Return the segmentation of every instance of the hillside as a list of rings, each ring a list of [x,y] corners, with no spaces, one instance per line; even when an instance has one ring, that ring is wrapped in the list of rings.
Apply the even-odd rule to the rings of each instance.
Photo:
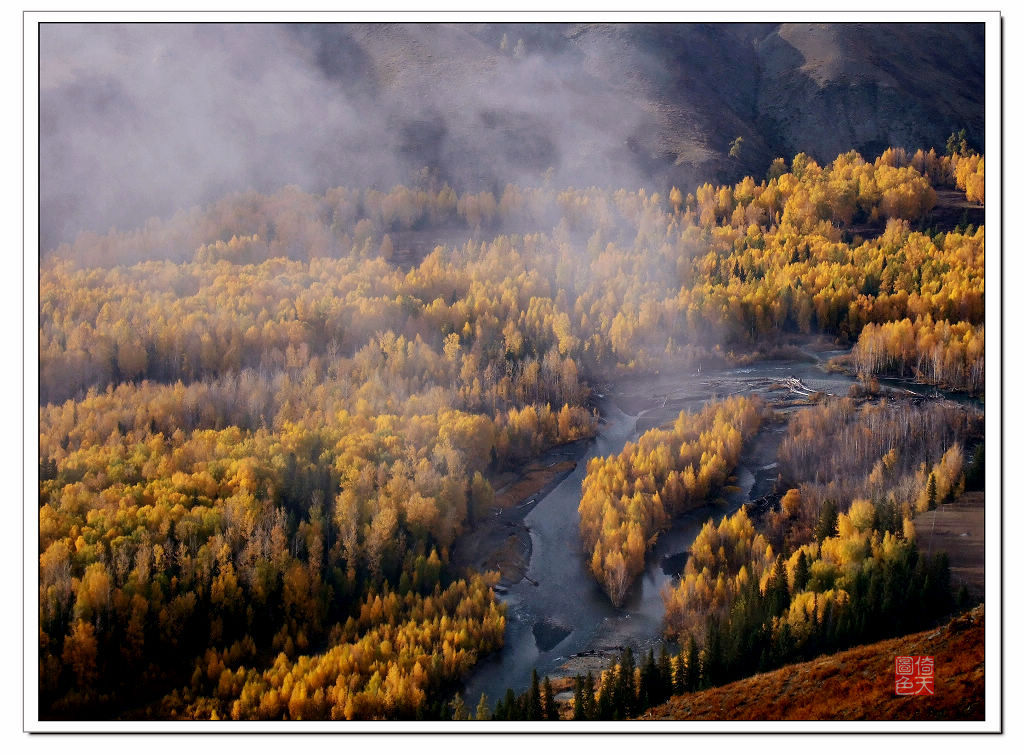
[[[673,184],[690,191],[703,181],[732,182],[747,174],[762,177],[773,159],[806,152],[821,161],[855,148],[870,160],[889,146],[943,150],[948,134],[965,127],[970,145],[984,151],[984,31],[980,24],[383,24],[134,26],[45,24],[40,39],[41,242],[45,251],[85,230],[132,227],[238,190],[272,191],[290,183],[315,193],[338,184],[387,190],[420,177],[450,184],[457,191],[495,189],[508,183],[666,190]],[[739,152],[729,155],[736,137],[743,139]]]
[[[985,561],[984,532],[985,498],[984,492],[969,492],[953,502],[945,504],[919,516],[916,520],[922,550],[927,554],[944,552],[949,556],[951,581],[955,591],[965,586],[972,600],[984,599],[985,587],[984,565]]]
[[[983,604],[939,628],[852,649],[696,693],[677,696],[640,717],[647,720],[983,720],[985,709],[984,674],[984,608]],[[898,655],[932,655],[935,659],[935,695],[895,696],[894,691],[894,657]]]

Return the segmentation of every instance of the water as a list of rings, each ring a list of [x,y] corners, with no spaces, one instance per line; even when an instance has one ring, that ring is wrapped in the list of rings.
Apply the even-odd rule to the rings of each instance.
[[[601,408],[606,422],[573,472],[536,505],[524,520],[531,533],[532,551],[528,576],[537,581],[536,585],[525,579],[510,587],[503,597],[506,607],[505,647],[495,656],[480,663],[466,686],[466,699],[475,702],[484,691],[492,702],[502,696],[508,686],[518,690],[528,687],[532,669],[537,668],[541,674],[550,673],[566,657],[587,647],[596,630],[605,619],[617,614],[585,566],[586,557],[578,530],[578,508],[587,462],[592,457],[618,453],[627,441],[636,439],[636,418],[625,414],[609,404]],[[533,632],[533,624],[546,619],[571,629],[570,633],[549,651],[539,650]]]
[[[625,645],[643,649],[660,643],[664,608],[660,592],[686,560],[684,554],[708,518],[718,521],[748,501],[755,482],[754,471],[771,469],[782,428],[762,430],[776,439],[762,444],[756,459],[746,451],[736,471],[738,491],[726,496],[726,505],[703,507],[678,518],[647,555],[645,571],[638,577],[622,607],[616,610],[590,573],[578,528],[582,481],[589,458],[619,453],[625,444],[649,429],[677,416],[681,409],[694,410],[713,399],[735,394],[767,393],[769,380],[797,376],[808,388],[845,396],[853,379],[847,375],[826,373],[821,365],[837,352],[819,353],[817,362],[759,362],[739,368],[705,371],[699,374],[667,374],[627,382],[611,397],[602,400],[601,413],[606,421],[571,475],[538,502],[524,520],[531,533],[533,551],[527,576],[538,584],[525,579],[510,587],[502,597],[506,605],[505,648],[478,664],[466,683],[465,698],[473,704],[483,692],[493,704],[510,687],[518,693],[529,687],[532,669],[552,676],[571,655]],[[630,416],[616,406],[650,406],[652,399],[663,404]]]

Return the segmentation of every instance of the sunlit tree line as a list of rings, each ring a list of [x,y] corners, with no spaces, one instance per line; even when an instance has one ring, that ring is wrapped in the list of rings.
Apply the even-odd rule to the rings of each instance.
[[[852,354],[853,363],[859,375],[866,377],[878,374],[914,378],[944,387],[975,393],[984,391],[985,363],[984,325],[973,325],[968,322],[932,321],[929,315],[912,320],[908,319],[877,324],[870,323],[862,330]]]
[[[817,538],[783,559],[748,524],[742,511],[701,532],[694,549],[718,548],[717,559],[700,558],[700,563],[688,568],[677,586],[665,590],[666,634],[679,639],[684,652],[675,660],[677,686],[682,670],[682,691],[715,685],[839,649],[918,630],[945,616],[957,604],[951,590],[948,561],[944,553],[927,558],[917,551],[912,521],[877,511],[870,501],[860,500],[830,521],[826,511]]]
[[[936,491],[932,504],[945,502],[956,492],[960,475],[967,463],[967,451],[982,438],[985,418],[981,411],[947,402],[930,402],[918,405],[910,401],[885,400],[858,405],[853,399],[830,399],[797,414],[791,418],[778,451],[781,479],[798,490],[798,496],[788,502],[784,496],[779,511],[769,516],[766,524],[778,548],[786,541],[795,548],[811,536],[819,513],[827,501],[843,511],[860,497],[892,505],[903,516],[911,517],[915,511],[928,508],[927,495],[930,478],[935,478]]]
[[[911,230],[910,222],[926,227],[927,211],[885,210],[887,194],[955,184],[955,172],[974,159],[890,150],[871,163],[850,152],[823,168],[802,154],[773,170],[767,180],[746,179],[732,187],[705,186],[687,196],[602,191],[506,188],[484,240],[446,243],[447,227],[409,231],[441,242],[399,267],[379,247],[403,248],[403,222],[368,208],[360,193],[337,190],[315,197],[290,188],[269,197],[246,195],[131,233],[81,238],[44,259],[41,283],[41,385],[44,402],[128,380],[193,381],[247,368],[271,372],[333,358],[351,359],[379,330],[413,341],[417,335],[440,355],[446,336],[457,334],[462,358],[473,352],[478,362],[453,365],[481,375],[461,388],[468,398],[486,403],[491,382],[500,382],[509,362],[522,370],[531,357],[541,365],[552,350],[584,376],[620,365],[645,366],[666,358],[705,358],[709,341],[738,347],[786,332],[822,331],[855,340],[866,324],[921,317],[980,325],[984,314],[984,230],[928,234]],[[327,236],[361,216],[368,235],[362,246],[345,234],[328,249],[318,247],[310,231],[332,218]],[[255,243],[256,237],[268,240],[266,255],[220,257],[218,251]],[[886,232],[862,242],[852,230],[877,222],[879,232],[888,217]],[[573,395],[554,396],[553,386],[533,384],[522,390],[551,393],[547,401],[573,404]],[[395,202],[427,200],[431,191],[398,189]],[[129,267],[83,267],[84,259],[108,266],[123,252]]]
[[[620,455],[593,458],[588,462],[580,506],[580,531],[584,546],[590,554],[590,568],[615,605],[620,605],[636,575],[643,571],[645,554],[674,516],[704,503],[721,489],[738,461],[743,442],[758,429],[765,410],[757,398],[733,397],[710,405],[696,414],[681,412],[670,430],[653,429],[641,436],[636,443],[627,443]]]

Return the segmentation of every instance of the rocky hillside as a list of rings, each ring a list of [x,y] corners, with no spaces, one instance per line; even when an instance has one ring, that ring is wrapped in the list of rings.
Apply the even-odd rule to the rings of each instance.
[[[871,644],[734,682],[724,686],[675,697],[642,715],[643,720],[935,720],[959,721],[984,719],[985,704],[984,609],[983,604],[937,629]],[[895,696],[894,692],[894,658],[898,655],[932,655],[935,660],[935,695]]]
[[[504,187],[508,182],[663,189],[763,174],[773,158],[807,152],[822,162],[853,148],[872,158],[887,146],[942,148],[949,133],[964,127],[973,147],[984,150],[984,30],[981,25],[848,24],[504,24],[154,25],[48,24],[40,35],[41,210],[44,249],[85,229],[105,232],[111,224],[134,228],[153,215],[163,216],[236,190],[272,190],[292,182],[311,192],[339,185],[382,188],[423,179],[447,181],[458,190]]]
[[[384,90],[400,93],[414,114],[425,92],[470,106],[418,113],[431,125],[426,142],[438,147],[461,132],[460,123],[493,131],[486,147],[509,159],[522,158],[534,168],[560,167],[559,131],[568,128],[575,134],[597,125],[604,136],[618,131],[635,166],[667,174],[694,167],[700,175],[761,173],[771,159],[806,151],[823,161],[852,148],[873,156],[888,146],[941,146],[952,130],[966,127],[971,143],[983,145],[984,33],[979,24],[758,24],[350,26],[334,25],[292,30],[315,47],[317,64],[332,77],[376,98]],[[553,92],[570,121],[545,120]],[[744,137],[738,160],[727,155],[736,136]],[[604,106],[613,100],[620,106],[610,114]],[[572,113],[585,116],[586,123],[573,123]]]

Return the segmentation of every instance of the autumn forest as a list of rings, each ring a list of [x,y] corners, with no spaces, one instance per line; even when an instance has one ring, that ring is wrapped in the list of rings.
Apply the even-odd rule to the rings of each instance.
[[[508,184],[495,191],[460,192],[426,174],[386,191],[356,188],[241,193],[128,230],[84,234],[41,255],[39,299],[39,706],[44,719],[603,719],[632,717],[674,694],[713,686],[802,659],[931,626],[984,597],[951,579],[950,555],[920,546],[922,515],[984,488],[985,228],[964,215],[947,222],[937,211],[949,197],[979,210],[984,204],[984,156],[954,138],[947,151],[888,149],[872,160],[850,151],[820,164],[804,153],[775,160],[765,175],[662,192]],[[529,465],[562,448],[577,455],[601,433],[618,385],[654,374],[692,380],[759,361],[807,360],[807,352],[824,353],[821,370],[848,380],[848,391],[809,390],[782,400],[723,392],[700,405],[680,407],[612,452],[586,460],[578,504],[579,557],[613,611],[628,602],[657,542],[682,516],[708,512],[683,566],[664,591],[660,646],[622,650],[602,671],[533,674],[533,684],[498,698],[464,699],[466,679],[505,644],[507,569],[473,569],[454,554],[509,510],[502,493]],[[723,508],[747,449],[770,433],[779,444],[766,497],[735,509]]]

